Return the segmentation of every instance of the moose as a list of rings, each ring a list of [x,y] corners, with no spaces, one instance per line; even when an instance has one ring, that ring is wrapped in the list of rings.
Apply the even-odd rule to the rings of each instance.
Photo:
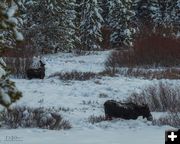
[[[40,60],[39,59],[40,67],[38,68],[31,68],[26,71],[28,79],[36,78],[43,79],[45,76],[45,64]]]
[[[144,117],[142,118],[147,118],[147,120],[152,120],[152,116],[150,112],[149,108],[147,104],[141,105],[140,105],[130,102],[124,103],[126,102],[118,102],[114,100],[109,100],[104,103],[104,107],[106,119],[110,120],[110,119],[114,118],[131,119],[136,119],[140,116]]]

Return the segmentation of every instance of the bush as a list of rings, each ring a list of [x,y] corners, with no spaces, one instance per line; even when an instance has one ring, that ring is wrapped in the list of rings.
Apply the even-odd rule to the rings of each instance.
[[[180,114],[176,113],[170,113],[168,116],[153,120],[153,124],[156,125],[160,125],[158,126],[165,125],[169,125],[173,127],[180,128]]]
[[[172,84],[165,82],[166,83],[161,82],[160,81],[158,85],[152,85],[146,88],[140,93],[132,93],[132,95],[125,101],[129,102],[133,102],[139,104],[148,104],[150,111],[165,112],[169,111],[168,112],[168,115],[164,117],[162,117],[158,119],[154,119],[152,123],[155,125],[160,125],[158,126],[165,125],[169,125],[178,128],[180,128],[180,88],[177,86],[173,86]]]
[[[2,55],[7,65],[11,71],[11,72],[14,77],[21,78],[25,78],[26,76],[26,71],[32,63],[32,60],[33,56],[38,55],[38,54],[32,45],[32,44],[31,40],[27,39],[24,40],[26,41],[21,42],[16,44],[16,48],[14,49],[7,49]]]
[[[4,58],[6,63],[10,70],[13,76],[17,78],[26,78],[26,72],[29,67],[32,63],[32,58],[25,58],[8,57]]]
[[[0,114],[0,117],[1,127],[8,128],[20,128],[18,127],[25,128],[39,128],[55,130],[66,129],[70,129],[71,127],[70,123],[62,118],[60,114],[59,114],[57,110],[51,108],[47,109],[43,108],[38,108],[20,107],[14,107],[14,108],[2,111]]]
[[[133,65],[134,61],[134,54],[132,50],[122,50],[118,51],[114,51],[110,54],[105,63],[105,66],[107,70],[108,68],[111,69],[113,68],[114,69],[118,67],[131,67]]]
[[[163,112],[167,111],[176,112],[180,112],[180,88],[177,86],[172,86],[170,83],[166,82],[165,83],[161,82],[160,81],[158,85],[152,85],[146,88],[140,93],[134,93],[129,97],[127,101],[129,102],[133,102],[139,104],[148,104],[151,111],[156,111]]]
[[[103,121],[107,121],[106,117],[104,116],[95,116],[93,115],[88,118],[88,122],[92,123],[93,124],[98,123]]]
[[[83,72],[74,71],[70,72],[67,72],[63,73],[59,72],[51,75],[48,77],[57,77],[61,80],[77,80],[81,81],[88,80],[94,78],[98,76],[96,73],[90,72]]]
[[[147,67],[160,67],[158,66],[166,67],[179,66],[180,64],[180,44],[179,39],[174,38],[170,37],[166,37],[156,34],[153,34],[149,35],[145,35],[144,37],[140,36],[136,38],[134,42],[133,47],[128,50],[121,50],[112,52],[110,56],[106,59],[105,65],[106,69],[115,72],[118,67],[142,67],[140,66]]]
[[[157,69],[153,69],[137,68],[123,68],[116,70],[116,73],[126,76],[131,77],[141,77],[147,79],[180,79],[180,69],[176,68],[171,68]]]
[[[155,34],[152,34],[152,35],[144,37],[137,37],[136,39],[133,47],[135,64],[138,65],[163,66],[167,67],[172,66],[178,66],[180,62],[180,41],[174,38],[166,37]]]

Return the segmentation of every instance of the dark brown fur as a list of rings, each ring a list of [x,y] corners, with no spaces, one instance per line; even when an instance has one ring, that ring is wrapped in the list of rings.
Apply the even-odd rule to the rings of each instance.
[[[148,120],[152,120],[152,116],[150,112],[149,107],[146,105],[138,105],[134,103],[127,103],[117,102],[113,100],[109,100],[104,103],[105,114],[107,119],[112,119],[112,117],[116,118],[131,119],[137,119],[139,115],[140,116],[143,116],[143,118],[147,118]]]
[[[42,63],[42,61],[40,61],[40,65],[41,63],[40,68],[36,69],[31,68],[27,70],[27,73],[26,71],[28,79],[36,78],[43,79],[45,76],[45,65],[46,64]]]

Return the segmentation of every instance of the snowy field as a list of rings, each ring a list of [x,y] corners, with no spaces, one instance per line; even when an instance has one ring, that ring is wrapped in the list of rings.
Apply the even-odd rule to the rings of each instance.
[[[122,76],[116,77],[104,77],[100,79],[95,79],[84,81],[62,81],[55,78],[48,78],[48,76],[56,72],[63,72],[75,70],[85,72],[101,72],[104,68],[104,62],[110,51],[106,51],[84,56],[76,56],[72,54],[67,54],[61,53],[54,55],[49,55],[45,56],[46,66],[46,76],[44,80],[39,80],[13,79],[16,83],[17,87],[23,92],[23,98],[13,105],[23,105],[33,107],[52,107],[69,109],[66,112],[62,111],[63,119],[69,120],[72,125],[72,129],[56,131],[52,130],[36,129],[15,129],[9,130],[5,129],[0,131],[0,144],[51,144],[164,144],[164,136],[165,130],[172,129],[170,126],[154,126],[149,122],[140,118],[137,120],[123,120],[121,119],[94,124],[88,123],[88,118],[93,115],[95,116],[104,115],[103,103],[107,100],[111,99],[120,100],[127,98],[133,91],[140,91],[140,89],[153,83],[157,83],[158,79],[152,81],[140,79],[123,77]],[[7,136],[19,136],[21,141],[4,141]],[[157,114],[153,112],[153,116],[157,116]]]

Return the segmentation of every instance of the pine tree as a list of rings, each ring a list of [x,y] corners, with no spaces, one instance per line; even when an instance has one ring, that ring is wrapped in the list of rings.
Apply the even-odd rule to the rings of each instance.
[[[152,21],[150,20],[152,19],[151,16],[151,12],[149,6],[150,8],[150,1],[148,0],[139,0],[133,3],[136,5],[136,16],[138,21],[144,25],[149,25],[147,26],[151,25]]]
[[[171,7],[172,9],[174,4],[174,0],[165,0],[167,1],[161,0],[149,0],[150,5],[149,9],[150,11],[152,19],[153,17],[154,22],[160,24],[164,25],[167,21],[170,22],[171,22],[170,17],[171,14],[170,14],[172,10]]]
[[[102,10],[99,5],[97,1],[98,0],[82,0],[81,4],[80,2],[81,12],[80,29],[80,38],[82,47],[86,50],[95,50],[100,48],[100,42],[102,41],[101,26],[102,28],[103,19],[100,13],[101,13]]]
[[[180,23],[179,19],[179,15],[178,10],[179,10],[178,5],[178,0],[140,0],[138,3],[138,19],[140,19],[142,23],[142,25],[147,27],[147,26],[154,32],[158,30],[160,34],[161,33],[166,35],[170,35],[176,31],[178,30],[176,29]]]
[[[23,40],[23,38],[22,34],[18,32],[17,27],[17,18],[15,17],[16,15],[17,8],[16,4],[12,1],[4,1],[0,3],[0,36],[1,34],[0,43],[0,52],[1,52],[6,48],[10,48],[8,47],[12,45],[6,45],[7,41],[12,41],[16,40],[19,41]],[[0,105],[5,106],[3,107],[8,107],[22,96],[21,92],[19,92],[15,86],[15,83],[9,80],[8,76],[9,74],[6,65],[3,60],[4,59],[0,58]],[[13,34],[12,37],[9,38],[5,37],[7,33],[11,33]]]
[[[109,0],[108,3],[109,12],[107,22],[113,30],[112,34],[111,35],[111,40],[110,40],[113,47],[117,47],[126,46],[132,45],[132,36],[135,31],[135,29],[131,27],[132,18],[135,14],[132,8],[132,1],[130,0]]]
[[[76,0],[75,3],[74,7],[75,15],[74,23],[75,27],[75,33],[76,39],[75,44],[76,52],[78,52],[79,50],[79,52],[83,49],[81,43],[80,37],[81,35],[81,31],[80,27],[82,11],[83,8],[81,4],[82,4],[82,0]]]
[[[31,4],[27,1],[25,4],[26,10],[27,15],[26,13],[25,19],[26,23],[24,25],[24,32],[26,36],[28,39],[32,39],[34,47],[37,48],[38,53],[44,52],[48,52],[55,53],[59,51],[68,51],[74,48],[74,39],[75,28],[73,22],[75,16],[74,9],[74,0],[51,0],[45,1],[37,0],[33,0]]]
[[[66,36],[67,43],[66,41],[67,45],[67,49],[70,51],[74,50],[76,48],[76,44],[79,40],[78,36],[76,34],[76,28],[77,28],[75,23],[76,17],[76,10],[75,12],[76,4],[76,0],[66,0],[66,11],[65,15],[66,21],[65,25],[66,29],[66,34],[67,38]]]

